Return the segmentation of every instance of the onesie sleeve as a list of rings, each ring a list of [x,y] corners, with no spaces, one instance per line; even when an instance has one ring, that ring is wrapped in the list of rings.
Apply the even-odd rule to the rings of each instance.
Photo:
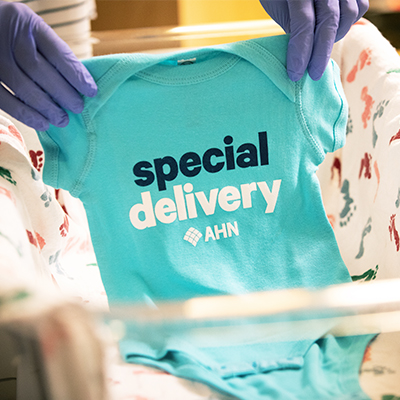
[[[45,183],[53,187],[65,189],[75,196],[79,196],[81,186],[91,164],[90,161],[94,157],[95,143],[95,135],[89,128],[92,119],[89,114],[90,104],[93,102],[101,103],[102,94],[99,86],[99,91],[96,97],[92,98],[84,98],[85,104],[85,108],[82,114],[75,114],[67,111],[70,121],[67,127],[63,128],[58,128],[51,125],[48,131],[42,132],[37,132],[45,153],[45,163],[43,173],[43,179]],[[108,74],[114,65],[118,63],[121,55],[112,55],[108,56],[94,57],[83,61],[83,63],[97,83],[102,80],[106,80]]]
[[[333,152],[344,146],[345,142],[348,111],[348,106],[341,83],[339,68],[335,62],[331,60],[322,78],[318,81],[314,81],[307,75],[302,81],[302,86],[297,99],[299,103],[300,111],[304,120],[305,129],[310,136],[316,151],[320,153],[321,163],[327,152]]]
[[[58,128],[51,125],[48,131],[41,132],[37,132],[45,153],[45,160],[43,172],[43,179],[45,183],[55,188],[61,188],[69,191],[73,196],[79,196],[78,190],[79,184],[82,179],[88,159],[92,150],[91,148],[89,135],[86,129],[83,114],[77,114],[69,113],[70,122],[66,128]]]

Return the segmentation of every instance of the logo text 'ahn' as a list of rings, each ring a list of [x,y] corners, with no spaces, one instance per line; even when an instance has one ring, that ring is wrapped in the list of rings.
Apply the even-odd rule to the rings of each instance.
[[[217,225],[211,226],[206,227],[205,238],[205,242],[207,242],[211,239],[214,241],[222,238],[226,238],[234,236],[239,236],[239,231],[237,221],[234,221],[233,224],[229,222],[227,223],[222,223],[221,228]],[[201,237],[203,236],[201,232],[191,226],[186,233],[183,239],[188,242],[192,244],[193,246],[197,246],[197,244]]]

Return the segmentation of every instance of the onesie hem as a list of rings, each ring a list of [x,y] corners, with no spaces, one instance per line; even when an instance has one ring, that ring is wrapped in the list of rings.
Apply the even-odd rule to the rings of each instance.
[[[215,373],[214,369],[200,363],[190,355],[180,351],[170,351],[165,354],[168,359],[155,359],[142,355],[137,354],[125,355],[125,362],[143,365],[161,370],[183,379],[199,382],[224,395],[230,395],[241,400],[261,400],[269,397],[263,392],[255,392],[257,389],[245,384],[242,386],[235,387],[236,382],[230,380],[243,379],[251,376],[255,378],[260,377],[258,388],[259,390],[263,384],[268,391],[272,382],[267,381],[270,371],[266,371],[248,375],[226,376],[222,376]],[[365,337],[354,337],[357,341],[350,348],[350,353],[346,352],[346,356],[352,357],[357,356],[357,362],[349,365],[345,361],[340,371],[336,383],[323,393],[319,391],[314,393],[315,396],[325,396],[320,398],[328,400],[370,400],[370,397],[362,389],[359,382],[359,371],[364,352],[359,352],[360,348],[364,349],[371,340],[373,335],[365,335]],[[310,397],[310,392],[305,392],[300,396],[295,398],[304,400],[317,399],[316,397]],[[291,370],[302,369],[303,366],[299,364]],[[352,339],[353,337],[346,337],[344,339]],[[281,399],[282,393],[278,399]],[[179,360],[180,357],[184,359]],[[178,366],[176,369],[174,365]]]
[[[90,117],[87,110],[83,110],[82,115],[83,121],[87,129],[88,139],[88,150],[86,158],[84,162],[83,169],[81,173],[75,183],[69,191],[72,196],[77,197],[81,194],[83,185],[91,170],[94,162],[96,150],[96,135],[94,127]]]
[[[360,384],[359,373],[363,360],[366,348],[374,339],[378,335],[372,334],[368,335],[351,337],[355,339],[362,342],[357,346],[352,346],[350,353],[354,356],[357,356],[357,361],[355,364],[347,365],[347,363],[344,363],[340,373],[341,378],[339,383],[342,389],[343,394],[344,393],[358,394],[357,400],[370,400],[370,398],[364,391]],[[358,351],[361,347],[364,351],[362,352]],[[351,397],[352,400],[355,397]]]
[[[325,153],[321,147],[316,141],[312,134],[305,115],[303,110],[302,97],[302,88],[301,84],[302,80],[295,83],[296,93],[296,113],[302,127],[304,135],[311,146],[315,151],[318,158],[317,163],[318,165],[322,163],[325,157]]]
[[[59,166],[59,154],[60,150],[57,144],[50,136],[47,131],[37,131],[37,133],[40,138],[43,147],[46,148],[44,165],[43,170],[43,180],[46,184],[55,188],[59,188],[58,182]]]
[[[342,124],[346,123],[348,117],[345,105],[345,95],[342,89],[339,88],[335,79],[334,78],[333,83],[336,92],[339,98],[341,103],[341,108],[338,117],[333,126],[333,137],[334,141],[332,151],[333,152],[344,146],[345,138],[344,136],[342,143],[338,142],[337,127],[342,125]],[[336,72],[338,68],[336,64],[331,59],[332,68],[334,73]],[[339,70],[337,75],[340,76]]]

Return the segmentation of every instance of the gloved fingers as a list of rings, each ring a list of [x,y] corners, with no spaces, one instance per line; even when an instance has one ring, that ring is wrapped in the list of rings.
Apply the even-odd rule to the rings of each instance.
[[[13,117],[27,125],[35,129],[41,131],[46,131],[49,127],[49,122],[42,115],[32,108],[22,102],[13,95],[6,89],[0,84],[0,108]]]
[[[359,11],[358,5],[356,0],[340,0],[340,21],[338,30],[336,36],[335,41],[341,40],[347,33],[351,27],[354,22],[358,19]]]
[[[76,113],[81,113],[84,106],[83,100],[79,94],[64,78],[41,54],[37,52],[33,41],[27,39],[18,41],[15,46],[14,55],[15,61],[19,68],[53,99],[62,107]]]
[[[342,39],[347,33],[350,29],[352,25],[362,17],[366,12],[368,10],[369,4],[368,0],[340,0],[340,22],[338,31],[335,40],[336,42]]]
[[[61,40],[53,30],[40,19],[34,28],[34,34],[38,51],[43,55],[45,59],[59,71],[69,84],[79,92],[86,96],[91,97],[95,96],[97,92],[97,86],[90,74],[83,64],[79,61],[65,42]]]
[[[319,80],[327,66],[335,41],[340,40],[348,31],[353,23],[360,19],[369,8],[369,0],[259,0],[266,11],[290,36],[287,55],[287,69],[290,80],[297,81],[303,76],[307,68],[312,79]]]
[[[287,0],[290,17],[290,37],[288,45],[287,68],[289,78],[293,81],[298,81],[304,74],[310,60],[313,48],[314,40],[314,31],[316,22],[314,8],[314,0]]]
[[[322,76],[330,59],[330,57],[336,37],[339,26],[340,18],[340,7],[339,0],[316,0],[315,3],[316,23],[313,50],[308,68],[309,75],[314,80],[319,80]]]
[[[35,110],[48,120],[47,121],[56,126],[61,127],[65,127],[69,121],[68,114],[63,110],[38,86],[15,65],[9,73],[3,73],[2,80],[6,86],[12,90],[16,98],[17,98],[28,106]]]
[[[368,11],[369,7],[369,0],[357,0],[358,7],[359,11],[359,13],[355,21],[354,22],[358,21],[359,19],[363,17],[366,12]]]

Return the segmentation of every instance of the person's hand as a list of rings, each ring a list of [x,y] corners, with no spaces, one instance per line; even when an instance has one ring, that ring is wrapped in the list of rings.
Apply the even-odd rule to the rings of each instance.
[[[320,79],[328,64],[334,43],[344,37],[354,23],[361,18],[368,9],[369,5],[369,0],[260,0],[262,5],[271,18],[281,26],[285,32],[290,34],[287,58],[287,69],[290,80],[296,81],[300,79],[308,67],[308,73],[313,80]]]
[[[61,128],[69,124],[68,115],[61,107],[76,113],[83,112],[83,100],[80,94],[92,97],[97,94],[97,87],[92,77],[83,65],[75,56],[70,49],[43,20],[25,5],[0,1],[0,108],[18,120],[38,130],[47,130],[50,123]]]

